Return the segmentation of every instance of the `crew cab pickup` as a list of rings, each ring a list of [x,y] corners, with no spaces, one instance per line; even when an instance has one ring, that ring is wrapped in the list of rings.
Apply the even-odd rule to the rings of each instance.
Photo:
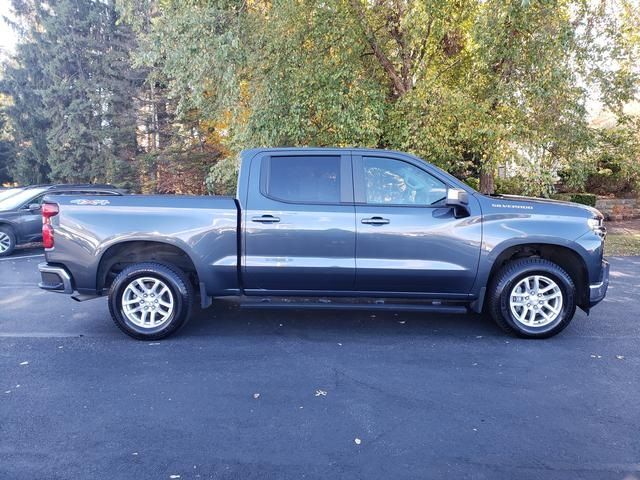
[[[285,148],[242,151],[236,197],[196,196],[46,196],[42,209],[46,262],[39,265],[42,289],[70,294],[78,301],[106,295],[114,322],[125,333],[137,339],[158,339],[172,334],[189,319],[195,300],[204,308],[220,297],[235,295],[244,306],[263,307],[417,310],[428,312],[473,312],[489,314],[505,331],[527,338],[545,338],[559,333],[570,323],[578,306],[586,312],[605,297],[609,280],[609,266],[602,256],[606,233],[602,216],[596,209],[571,203],[511,196],[484,196],[447,173],[407,153],[371,149]]]

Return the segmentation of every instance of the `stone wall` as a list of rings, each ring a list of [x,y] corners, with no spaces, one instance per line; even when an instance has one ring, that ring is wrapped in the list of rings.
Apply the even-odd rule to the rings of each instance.
[[[619,198],[597,198],[596,207],[604,215],[606,220],[624,220],[636,218],[640,218],[640,202],[635,198],[627,198],[623,199]]]

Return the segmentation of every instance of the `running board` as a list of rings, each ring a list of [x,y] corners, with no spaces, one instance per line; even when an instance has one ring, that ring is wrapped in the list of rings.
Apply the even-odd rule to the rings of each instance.
[[[274,300],[267,298],[246,300],[246,297],[240,304],[240,308],[247,309],[310,309],[333,310],[404,311],[429,312],[432,313],[450,313],[463,314],[468,313],[468,309],[465,305],[457,304],[446,304],[437,301],[421,303],[394,303],[378,300],[374,302],[342,302],[323,299],[306,301],[294,300],[289,301],[285,300]]]

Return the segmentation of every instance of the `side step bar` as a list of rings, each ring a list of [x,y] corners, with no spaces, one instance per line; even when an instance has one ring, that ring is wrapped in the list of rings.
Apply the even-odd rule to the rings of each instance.
[[[409,311],[439,313],[450,313],[463,314],[468,313],[468,309],[465,305],[457,304],[444,304],[440,302],[418,303],[387,303],[383,301],[369,302],[344,302],[324,300],[324,299],[309,301],[300,301],[274,300],[266,298],[257,300],[243,300],[240,304],[240,308],[247,309],[304,309],[337,310],[400,311]]]

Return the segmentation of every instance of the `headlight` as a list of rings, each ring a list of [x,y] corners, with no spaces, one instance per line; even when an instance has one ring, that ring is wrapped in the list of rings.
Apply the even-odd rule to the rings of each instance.
[[[598,235],[604,239],[606,236],[606,227],[604,227],[602,218],[590,218],[592,219],[588,219],[588,224],[592,231],[593,231]]]

